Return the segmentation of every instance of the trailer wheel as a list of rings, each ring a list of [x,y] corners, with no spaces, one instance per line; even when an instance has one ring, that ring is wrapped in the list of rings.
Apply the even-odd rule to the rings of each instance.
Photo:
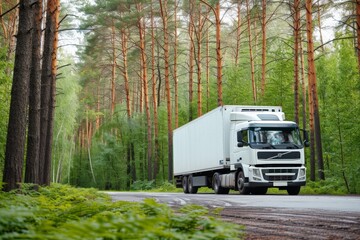
[[[216,172],[217,173],[214,173],[212,180],[212,187],[215,193],[218,194],[228,194],[230,190],[229,188],[225,188],[221,186],[220,174]]]
[[[243,171],[239,171],[239,172],[237,176],[237,183],[238,189],[240,194],[245,195],[250,194],[250,188],[246,187],[245,186],[245,177]]]
[[[188,192],[189,194],[188,185],[188,180],[187,176],[183,176],[182,179],[182,184],[183,192],[187,194]]]
[[[296,186],[294,187],[289,187],[286,189],[289,195],[298,195],[300,191],[301,186],[300,188],[300,186]]]
[[[193,184],[193,176],[191,175],[189,176],[187,182],[188,180],[188,192],[192,194],[196,194],[198,190],[198,187],[194,187]]]

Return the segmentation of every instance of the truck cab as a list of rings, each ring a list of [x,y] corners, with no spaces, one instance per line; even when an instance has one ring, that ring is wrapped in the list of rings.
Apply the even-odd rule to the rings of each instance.
[[[246,194],[251,192],[255,194],[261,194],[265,193],[269,187],[277,187],[281,189],[287,190],[289,194],[294,195],[298,194],[301,186],[304,186],[306,182],[306,173],[304,151],[307,141],[302,141],[300,130],[295,122],[288,121],[284,121],[285,115],[279,110],[274,109],[274,112],[265,112],[257,110],[254,111],[236,112],[231,113],[230,118],[231,122],[230,145],[230,170],[237,172],[236,176],[237,186],[240,193]]]

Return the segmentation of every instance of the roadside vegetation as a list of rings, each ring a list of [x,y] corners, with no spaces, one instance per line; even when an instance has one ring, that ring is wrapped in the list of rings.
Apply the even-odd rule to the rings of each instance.
[[[205,207],[189,205],[175,211],[166,205],[157,203],[152,199],[147,199],[139,203],[121,201],[113,202],[107,194],[100,193],[95,189],[74,188],[67,185],[53,184],[49,187],[40,187],[37,191],[33,190],[34,186],[24,184],[21,189],[10,192],[0,192],[0,239],[182,239],[241,239],[243,235],[243,229],[237,225],[224,222],[217,219],[218,208],[212,212]]]

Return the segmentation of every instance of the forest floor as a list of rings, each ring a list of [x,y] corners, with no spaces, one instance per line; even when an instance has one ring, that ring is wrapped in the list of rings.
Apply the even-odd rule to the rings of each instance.
[[[237,208],[227,207],[222,211],[221,215],[225,221],[229,221],[235,223],[245,226],[246,230],[246,239],[267,239],[271,240],[274,239],[278,240],[287,239],[315,239],[319,240],[324,239],[360,239],[360,213],[334,212],[315,210],[296,210],[273,208]]]

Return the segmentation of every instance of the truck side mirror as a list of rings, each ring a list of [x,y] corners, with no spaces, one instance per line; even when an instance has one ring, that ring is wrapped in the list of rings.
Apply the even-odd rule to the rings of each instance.
[[[304,145],[305,147],[309,147],[310,145],[309,141],[308,132],[305,130],[301,130],[303,131]]]
[[[241,131],[238,131],[237,134],[237,143],[238,141],[237,146],[239,147],[243,147],[244,145]]]
[[[238,143],[242,142],[242,136],[241,131],[238,131],[237,134],[237,142],[240,142]]]

